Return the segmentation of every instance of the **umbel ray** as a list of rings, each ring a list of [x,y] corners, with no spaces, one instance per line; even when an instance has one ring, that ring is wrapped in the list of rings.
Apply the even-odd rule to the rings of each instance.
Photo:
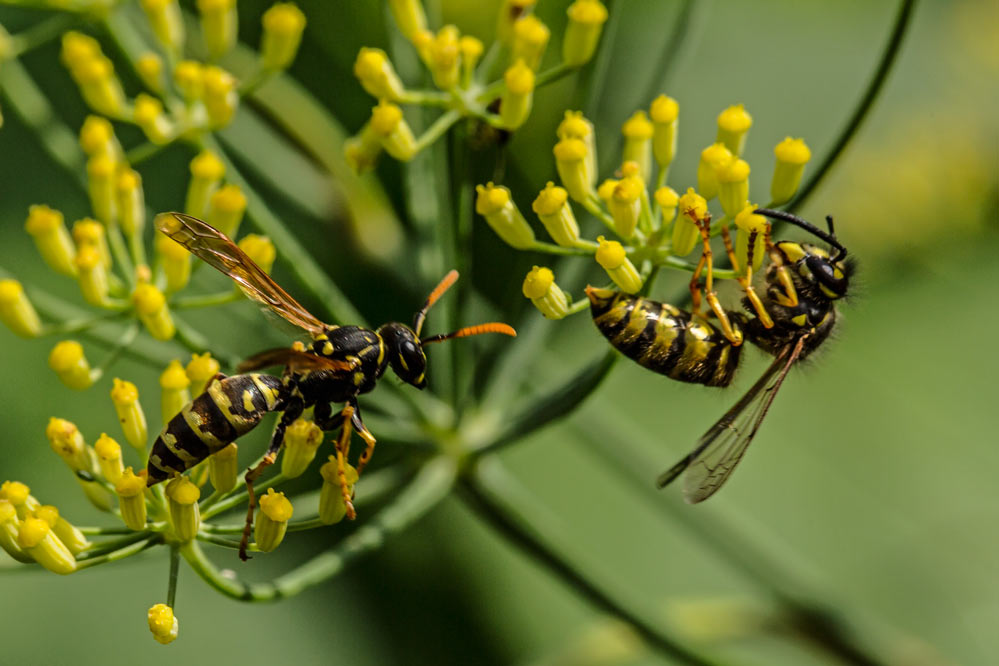
[[[692,451],[656,479],[661,489],[684,473],[684,498],[691,503],[701,502],[716,492],[727,480],[754,437],[791,367],[817,349],[829,336],[839,317],[834,303],[846,295],[853,264],[835,234],[831,217],[827,217],[828,233],[798,217],[782,211],[757,209],[757,214],[799,226],[829,244],[836,254],[811,244],[785,240],[773,242],[769,221],[764,228],[762,242],[769,261],[764,277],[765,290],[759,295],[753,285],[750,257],[737,258],[726,226],[721,231],[728,257],[744,295],[744,312],[723,309],[714,290],[709,217],[696,222],[702,238],[702,255],[690,284],[693,308],[689,313],[672,305],[609,289],[587,287],[593,321],[614,347],[644,367],[676,380],[713,386],[729,386],[737,368],[745,339],[774,357],[773,362],[746,394],[699,439]],[[714,322],[701,315],[702,299],[707,300]],[[747,246],[754,248],[757,234],[752,232]],[[703,299],[700,281],[702,271],[705,275]]]
[[[502,323],[485,323],[422,339],[420,335],[428,309],[458,280],[458,272],[451,270],[434,289],[415,316],[413,327],[393,321],[373,330],[357,326],[338,326],[321,322],[290,296],[223,233],[195,217],[179,213],[162,213],[154,219],[157,229],[221,272],[233,279],[248,297],[264,305],[311,336],[312,344],[265,350],[241,363],[235,376],[215,375],[204,391],[168,422],[152,446],[147,468],[149,487],[187,470],[253,429],[267,412],[282,412],[263,460],[245,473],[249,504],[239,555],[245,561],[255,506],[254,481],[276,460],[287,427],[302,415],[306,408],[314,407],[314,422],[324,431],[341,430],[336,445],[338,480],[350,520],[356,516],[346,477],[346,465],[352,432],[356,431],[366,444],[355,468],[359,476],[372,456],[376,441],[362,421],[357,397],[372,390],[388,367],[405,382],[421,389],[427,387],[425,345],[491,332],[515,336],[514,328]],[[255,372],[274,365],[286,367],[280,378]],[[335,411],[332,403],[341,403],[345,406]]]

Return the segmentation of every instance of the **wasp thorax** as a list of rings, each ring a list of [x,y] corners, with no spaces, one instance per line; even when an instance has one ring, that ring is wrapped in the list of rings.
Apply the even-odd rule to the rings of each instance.
[[[378,333],[384,341],[387,349],[389,363],[394,373],[407,383],[421,389],[427,385],[425,374],[426,366],[426,358],[418,338],[412,329],[402,323],[388,323],[378,329]]]
[[[781,251],[794,266],[796,273],[803,283],[798,286],[815,297],[821,296],[832,301],[846,295],[851,267],[849,261],[834,261],[824,249],[805,243],[783,241],[777,244]]]

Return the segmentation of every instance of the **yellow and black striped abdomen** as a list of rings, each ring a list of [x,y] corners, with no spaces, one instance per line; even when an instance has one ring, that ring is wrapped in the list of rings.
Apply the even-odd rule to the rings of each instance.
[[[741,346],[733,346],[716,327],[700,317],[696,317],[671,305],[613,290],[588,287],[586,292],[591,304],[591,314],[597,327],[615,348],[644,367],[676,380],[713,386],[727,386],[731,381],[738,364]],[[738,330],[744,317],[737,313],[731,313],[732,325]]]
[[[192,467],[254,428],[267,412],[279,410],[283,407],[285,389],[281,379],[264,374],[245,374],[213,380],[202,394],[189,403],[165,426],[152,447],[147,467],[147,485],[153,485]]]

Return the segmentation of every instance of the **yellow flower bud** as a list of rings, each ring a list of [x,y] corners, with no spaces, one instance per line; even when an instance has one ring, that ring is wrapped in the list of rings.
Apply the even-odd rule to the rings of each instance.
[[[99,43],[91,37],[75,31],[68,31],[62,34],[60,59],[66,67],[73,71],[82,64],[102,55]]]
[[[501,4],[498,17],[496,34],[498,40],[504,43],[509,43],[513,37],[513,30],[516,23],[523,18],[534,5],[537,0],[504,0]]]
[[[83,437],[76,425],[68,420],[52,417],[46,428],[46,436],[54,452],[73,470],[90,470],[92,466],[91,458]]]
[[[740,104],[729,107],[718,115],[718,130],[716,142],[724,144],[735,157],[742,154],[745,142],[746,135],[752,124],[752,118],[749,113],[745,111],[744,105]]]
[[[255,526],[255,540],[257,548],[264,552],[270,552],[276,549],[283,540],[287,530],[287,525],[293,514],[293,508],[291,502],[285,497],[284,493],[275,492],[273,488],[269,488],[267,494],[260,498],[260,513],[257,518]]]
[[[665,95],[661,95],[652,102],[650,109],[650,117],[654,127],[652,143],[652,148],[654,157],[661,170],[670,165],[675,155],[678,123],[678,103],[673,99]]]
[[[765,252],[765,233],[769,227],[769,223],[766,217],[755,213],[757,205],[746,205],[735,217],[734,221],[737,228],[735,251],[740,270],[744,272],[748,263],[747,259],[750,254],[750,237],[753,236],[752,261],[753,270],[760,269]]]
[[[234,489],[238,481],[238,449],[236,443],[230,443],[209,457],[209,477],[213,486],[217,492],[227,493]]]
[[[18,281],[10,279],[2,279],[0,283],[0,321],[18,336],[26,338],[36,337],[41,333],[42,325],[39,316],[24,292],[23,286]]]
[[[237,81],[230,73],[218,67],[206,67],[203,78],[204,90],[203,100],[211,127],[216,129],[224,127],[230,123],[239,105],[239,95],[237,91]]]
[[[169,340],[174,336],[176,329],[163,293],[152,284],[143,283],[136,286],[132,294],[132,301],[138,316],[152,337],[158,340]]]
[[[361,128],[357,135],[348,138],[344,144],[344,152],[347,163],[354,171],[359,173],[373,169],[382,150],[381,136],[372,129],[370,121]]]
[[[84,354],[82,345],[78,342],[71,340],[66,340],[56,344],[49,355],[49,365],[56,373],[63,384],[72,389],[79,390],[84,390],[93,384],[94,380],[90,365]]]
[[[148,625],[156,641],[162,644],[168,644],[177,638],[179,631],[179,623],[173,612],[172,608],[162,603],[158,603],[151,607],[147,614]]]
[[[94,445],[94,449],[96,454],[99,468],[102,474],[107,481],[113,485],[117,484],[122,477],[123,471],[123,463],[121,447],[116,441],[105,433],[102,433]]]
[[[624,292],[633,294],[638,292],[641,288],[643,283],[641,277],[632,262],[627,258],[625,250],[619,242],[606,240],[602,235],[597,238],[599,247],[595,255],[596,260],[604,269],[617,286]]]
[[[167,483],[166,492],[171,521],[175,535],[181,542],[193,540],[200,528],[200,512],[198,502],[200,498],[200,489],[185,476],[179,476]]]
[[[560,141],[555,145],[553,151],[560,180],[572,199],[583,204],[593,191],[594,175],[590,170],[586,144],[580,139],[567,138]]]
[[[168,423],[185,405],[191,401],[191,396],[189,390],[190,380],[187,376],[184,369],[179,360],[173,360],[160,376],[161,396],[161,413],[163,424]]]
[[[550,31],[544,23],[533,14],[529,14],[513,23],[512,61],[523,60],[529,68],[536,71],[540,65],[544,52],[550,37]]]
[[[240,187],[234,184],[226,184],[214,192],[210,198],[208,212],[206,220],[209,224],[231,238],[235,238],[246,208],[247,200]]]
[[[569,19],[563,38],[563,63],[570,66],[581,66],[587,63],[592,57],[598,44],[603,25],[608,20],[608,12],[602,3],[597,0],[577,0],[568,7],[567,12]]]
[[[554,241],[560,246],[569,247],[578,246],[580,238],[580,230],[572,209],[568,202],[568,193],[564,188],[556,186],[550,180],[532,204],[532,208],[539,218]]]
[[[534,233],[513,201],[509,189],[503,186],[496,186],[490,182],[485,185],[476,186],[477,195],[476,202],[476,212],[484,217],[489,225],[505,243],[517,249],[527,249],[534,243],[535,239]]]
[[[771,184],[771,205],[775,206],[788,202],[798,190],[805,166],[811,157],[811,151],[802,139],[794,139],[787,137],[775,147],[775,153],[777,160]]]
[[[336,455],[331,455],[326,463],[319,469],[324,481],[321,489],[319,507],[319,519],[325,524],[333,524],[341,521],[346,516],[346,508],[338,477],[338,469]],[[345,476],[348,488],[348,493],[352,494],[354,485],[358,478],[355,468],[348,463],[345,463]]]
[[[202,34],[210,59],[216,60],[228,52],[234,45],[237,39],[238,19],[236,4],[236,0],[197,0],[196,6],[200,14]]]
[[[39,508],[40,502],[30,494],[30,489],[26,484],[16,481],[5,481],[0,486],[0,500],[7,500],[16,510],[17,518],[22,520]]]
[[[72,235],[78,249],[89,246],[97,250],[102,264],[106,267],[111,267],[111,257],[106,238],[104,225],[91,218],[83,218],[73,223]]]
[[[680,197],[678,204],[680,213],[675,221],[672,233],[672,251],[675,256],[685,256],[691,252],[701,238],[699,230],[695,222],[703,219],[708,215],[706,199],[695,192],[693,188],[688,188],[687,192]]]
[[[622,154],[622,162],[634,161],[639,165],[640,173],[643,181],[648,181],[651,174],[652,146],[652,140],[654,132],[654,124],[648,120],[645,112],[640,110],[635,112],[622,126],[622,133],[624,137],[624,144]]]
[[[196,101],[202,98],[204,91],[204,80],[205,68],[201,63],[191,60],[185,60],[178,63],[175,68],[173,73],[175,85],[185,100],[189,103]]]
[[[138,389],[133,383],[116,378],[113,381],[113,387],[110,393],[121,426],[126,439],[135,449],[144,455],[148,437],[146,419],[140,403]]]
[[[200,395],[205,389],[208,383],[220,370],[220,364],[216,359],[212,358],[210,352],[206,352],[202,354],[192,354],[192,358],[186,367],[186,372],[191,382],[191,390],[193,395]]]
[[[142,130],[148,140],[153,144],[160,145],[168,143],[173,139],[175,131],[174,124],[164,113],[162,103],[157,99],[144,93],[140,93],[135,97],[133,113],[133,120]]]
[[[178,53],[181,49],[185,38],[183,20],[177,0],[141,0],[140,3],[146,15],[155,36],[170,51]]]
[[[283,442],[283,452],[281,464],[281,472],[285,477],[292,478],[299,476],[303,473],[314,458],[318,448],[323,442],[323,431],[313,422],[300,418],[290,424],[286,430]]]
[[[392,64],[385,52],[380,49],[361,47],[354,65],[354,73],[365,90],[375,98],[391,101],[398,101],[405,93],[405,89]]]
[[[569,139],[579,139],[586,145],[585,167],[590,179],[589,183],[591,187],[595,185],[598,171],[597,162],[597,153],[594,127],[592,123],[582,115],[581,111],[572,112],[567,110],[564,114],[564,118],[557,129],[557,135],[560,140]]]
[[[569,301],[567,296],[555,282],[553,272],[547,267],[534,266],[525,279],[522,286],[522,292],[526,298],[530,299],[537,309],[548,319],[561,319],[568,315],[569,307]]]
[[[135,64],[136,71],[145,86],[150,90],[159,94],[164,92],[165,86],[163,71],[163,60],[159,55],[151,51],[147,51],[140,55]]]
[[[403,116],[401,108],[383,100],[372,111],[370,126],[379,137],[383,148],[394,158],[401,161],[408,161],[414,157],[418,148],[411,129]]]
[[[641,196],[644,189],[644,184],[638,176],[628,176],[617,182],[608,201],[608,207],[614,220],[615,231],[623,238],[630,238],[634,235],[641,211]]]
[[[704,149],[701,153],[700,160],[697,171],[698,190],[705,199],[709,200],[714,198],[718,192],[718,183],[716,174],[718,170],[725,166],[734,159],[733,154],[721,143],[716,143]]]
[[[389,0],[389,5],[396,23],[400,31],[411,42],[415,36],[426,29],[426,15],[421,0]]]
[[[82,95],[88,106],[99,113],[113,117],[119,117],[124,110],[126,98],[120,81],[116,75],[111,61],[102,55],[98,55],[92,59],[82,62],[71,71],[79,86]]]
[[[265,236],[254,234],[248,234],[239,241],[238,245],[265,273],[270,273],[276,257],[276,250],[272,241]]]
[[[133,169],[126,168],[119,171],[115,186],[117,207],[121,229],[128,236],[141,236],[144,227],[145,217],[145,203],[141,175]]]
[[[81,552],[91,545],[82,532],[60,515],[56,506],[46,505],[39,507],[34,516],[46,521],[54,534],[67,548],[74,556]]]
[[[25,229],[32,237],[43,259],[52,269],[61,274],[76,277],[75,256],[75,248],[69,233],[65,226],[62,213],[45,205],[32,205],[29,209],[29,214],[25,224]]]
[[[102,116],[88,115],[81,127],[79,138],[80,147],[89,158],[101,154],[116,159],[121,155],[121,149],[110,122]]]
[[[78,273],[77,278],[85,301],[96,306],[103,306],[107,301],[109,286],[108,271],[101,258],[99,250],[91,245],[84,245],[78,250],[75,261]]]
[[[191,255],[186,248],[162,233],[157,233],[155,239],[155,246],[166,277],[166,291],[171,294],[184,288],[189,282],[191,270]]]
[[[116,218],[114,179],[118,165],[113,158],[103,154],[98,154],[87,161],[88,190],[92,208],[96,218],[106,224],[112,223]]]
[[[8,499],[0,499],[0,547],[14,559],[23,563],[34,563],[33,558],[21,549],[17,539],[20,523],[15,506]]]
[[[119,500],[119,507],[122,519],[126,526],[135,531],[144,529],[146,524],[146,512],[145,491],[147,486],[144,474],[140,475],[133,474],[133,467],[127,467],[115,485],[115,490]]]
[[[518,60],[514,65],[507,69],[504,75],[505,87],[501,98],[500,111],[500,118],[506,128],[514,129],[522,125],[530,114],[532,104],[535,79],[534,72],[522,60]]]
[[[191,178],[188,187],[184,212],[195,217],[204,218],[212,194],[217,190],[225,172],[225,165],[216,154],[208,150],[204,150],[191,161],[190,166]]]
[[[662,211],[662,221],[663,225],[667,224],[672,221],[676,213],[679,200],[679,196],[672,188],[663,186],[653,194]]]
[[[74,572],[76,568],[76,562],[73,555],[62,541],[58,539],[47,522],[40,518],[28,517],[21,522],[18,532],[18,545],[36,561],[48,570],[64,575]]]
[[[460,33],[454,25],[446,25],[440,29],[435,37],[427,46],[428,63],[435,85],[442,90],[449,90],[458,85],[460,72],[460,54],[459,43]]]
[[[747,162],[741,159],[736,158],[720,168],[716,171],[716,176],[719,186],[719,200],[727,217],[733,217],[744,208],[748,200],[750,167]]]
[[[306,25],[306,17],[294,3],[278,2],[263,13],[262,20],[263,32],[261,46],[261,65],[268,70],[278,70],[286,68],[294,60],[301,42],[301,37]]]
[[[476,66],[484,51],[484,45],[482,41],[477,38],[470,36],[462,36],[459,40],[459,49],[461,57],[463,81],[466,88],[470,83]]]

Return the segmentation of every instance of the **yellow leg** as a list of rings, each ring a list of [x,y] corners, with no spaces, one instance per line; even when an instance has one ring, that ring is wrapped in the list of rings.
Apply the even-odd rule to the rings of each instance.
[[[706,264],[706,273],[705,284],[706,300],[717,318],[723,334],[735,347],[741,345],[743,340],[741,332],[735,330],[732,326],[727,313],[721,305],[713,288],[713,257],[710,245],[710,221],[706,219],[697,224],[701,234],[703,243],[702,262]]]
[[[788,307],[796,307],[799,303],[797,293],[788,267],[784,264],[783,255],[776,247],[773,242],[768,229],[765,238],[766,248],[777,273],[778,280],[785,293],[778,300],[779,304]]]
[[[768,329],[773,327],[774,323],[752,284],[752,264],[748,260],[744,275],[740,274],[739,263],[735,253],[729,232],[727,227],[722,227],[721,233],[728,257],[737,276],[737,280],[750,302],[761,324]],[[754,239],[750,238],[750,248],[752,248]]]
[[[353,431],[352,422],[352,417],[354,413],[354,408],[348,404],[341,413],[344,418],[342,429],[336,446],[337,454],[337,471],[338,479],[346,509],[346,517],[350,520],[356,519],[356,512],[352,502],[352,495],[346,479],[346,460],[349,449],[351,437]]]
[[[263,472],[266,468],[274,463],[276,459],[276,452],[268,452],[261,461],[252,469],[248,470],[244,478],[248,495],[248,507],[245,525],[240,543],[239,556],[244,562],[251,558],[247,555],[247,550],[252,529],[256,499],[253,486],[254,482]]]

